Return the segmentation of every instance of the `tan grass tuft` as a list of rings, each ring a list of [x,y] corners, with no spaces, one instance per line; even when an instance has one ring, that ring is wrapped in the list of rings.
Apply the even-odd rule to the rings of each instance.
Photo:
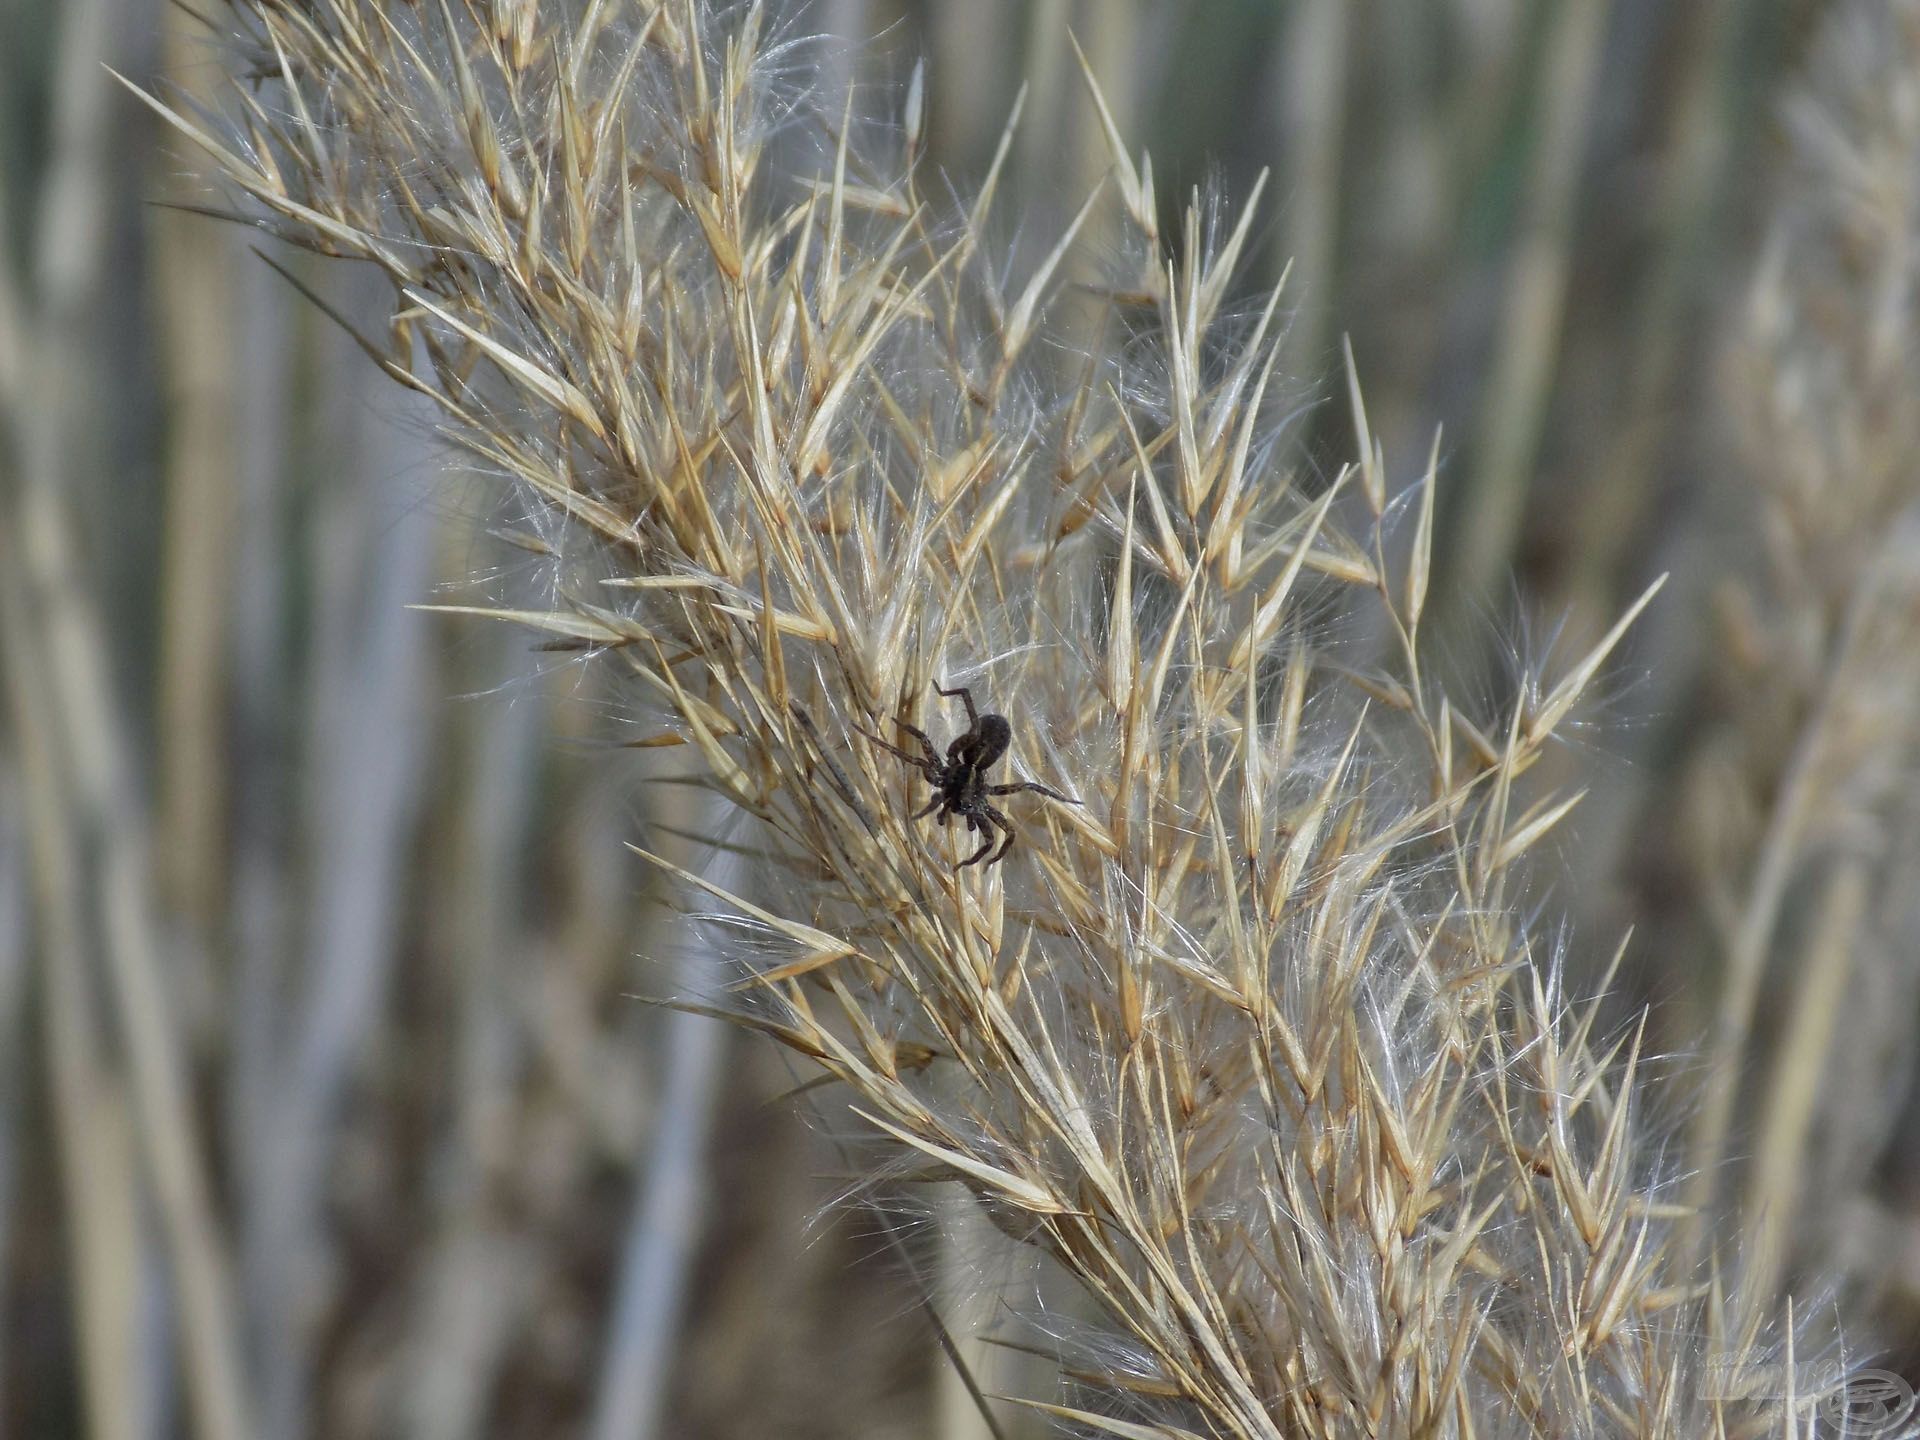
[[[732,997],[701,997],[814,1060],[853,1095],[897,1181],[960,1180],[1005,1232],[1050,1254],[1096,1299],[1113,1335],[1069,1359],[1060,1419],[1119,1437],[1789,1434],[1781,1403],[1733,1397],[1715,1362],[1746,1362],[1780,1339],[1770,1327],[1723,1335],[1713,1286],[1668,1247],[1675,1216],[1633,1122],[1641,1040],[1567,1004],[1517,912],[1527,857],[1567,821],[1571,799],[1529,793],[1525,778],[1624,633],[1496,713],[1465,714],[1422,667],[1435,475],[1396,487],[1350,367],[1356,461],[1328,484],[1293,473],[1279,422],[1278,293],[1238,314],[1226,302],[1246,219],[1211,234],[1197,205],[1163,244],[1151,184],[1110,121],[1112,180],[1087,200],[1125,229],[1086,354],[1053,353],[1046,309],[1075,228],[1030,273],[1005,282],[994,244],[991,177],[970,209],[946,216],[921,188],[908,139],[834,97],[814,97],[804,54],[760,8],[589,5],[575,22],[547,7],[430,5],[258,0],[236,7],[268,86],[237,86],[223,121],[166,111],[273,234],[379,266],[394,282],[391,333],[363,341],[393,378],[433,398],[469,462],[510,482],[513,525],[553,559],[543,592],[474,606],[623,668],[655,741],[689,746],[761,861],[749,894],[676,871],[739,970]],[[933,685],[965,684],[1014,724],[1008,777],[1035,779],[1085,802],[1008,801],[1021,841],[1004,866],[957,870],[968,839],[907,818],[925,796],[912,770],[859,735],[905,718],[944,739],[958,728]]]

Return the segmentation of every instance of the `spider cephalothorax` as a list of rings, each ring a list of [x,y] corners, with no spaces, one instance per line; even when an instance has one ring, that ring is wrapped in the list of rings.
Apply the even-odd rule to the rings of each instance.
[[[941,688],[936,681],[933,686],[942,697],[960,697],[970,719],[969,729],[951,741],[944,759],[925,731],[896,716],[895,723],[918,740],[925,754],[917,755],[865,730],[860,733],[921,770],[936,793],[926,806],[912,816],[913,820],[934,814],[944,826],[957,814],[966,821],[968,832],[982,831],[986,837],[978,850],[959,864],[963,867],[985,860],[990,866],[1003,860],[1015,841],[1016,831],[1006,815],[990,803],[990,798],[1030,790],[1071,805],[1081,802],[1033,781],[988,785],[984,776],[1009,748],[1012,732],[1008,719],[998,713],[978,713],[968,688]],[[1005,836],[995,852],[996,830]]]

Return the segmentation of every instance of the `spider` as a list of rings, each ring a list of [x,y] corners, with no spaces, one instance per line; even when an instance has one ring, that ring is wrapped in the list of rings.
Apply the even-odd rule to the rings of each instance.
[[[989,866],[1001,862],[1015,843],[1016,831],[1006,815],[989,802],[989,797],[1032,791],[1071,805],[1082,802],[1031,781],[989,785],[984,776],[1009,748],[1012,731],[1007,718],[997,713],[978,713],[968,687],[945,688],[934,682],[934,689],[943,697],[959,697],[966,709],[971,727],[951,741],[944,760],[925,731],[896,716],[895,723],[918,740],[925,755],[917,755],[863,729],[860,733],[920,770],[936,793],[926,806],[909,818],[916,820],[937,812],[940,823],[945,826],[955,814],[965,819],[969,833],[983,831],[986,837],[978,850],[958,865],[961,869],[985,860]],[[996,830],[1005,835],[995,852]]]

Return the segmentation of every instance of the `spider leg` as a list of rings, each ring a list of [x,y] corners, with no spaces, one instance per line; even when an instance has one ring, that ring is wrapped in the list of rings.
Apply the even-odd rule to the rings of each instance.
[[[936,679],[933,686],[941,696],[950,698],[956,696],[961,698],[969,718],[970,727],[978,729],[978,715],[968,687],[958,687],[951,689],[941,687]]]
[[[1040,793],[1052,799],[1075,805],[1084,803],[1036,782],[1024,781],[1012,783],[994,785],[987,788],[987,793],[993,795],[1005,795],[1027,791]]]
[[[981,828],[986,832],[986,838],[978,850],[967,859],[959,863],[956,868],[965,868],[981,861],[995,848],[996,838],[991,824],[983,824]]]
[[[855,728],[859,733],[891,753],[927,773],[930,780],[932,775],[931,761],[895,745],[876,734],[857,726]]]
[[[938,765],[943,758],[928,736],[924,731],[901,718],[895,717],[894,723],[917,738],[924,750],[927,761],[931,764]]]
[[[944,803],[945,795],[936,793],[926,806],[912,815],[909,820],[918,820],[931,814]]]
[[[991,865],[1000,863],[1013,847],[1017,834],[1015,828],[1004,814],[991,805],[982,805],[986,816],[991,825],[996,826],[1003,832],[1005,837],[998,850],[987,863]]]

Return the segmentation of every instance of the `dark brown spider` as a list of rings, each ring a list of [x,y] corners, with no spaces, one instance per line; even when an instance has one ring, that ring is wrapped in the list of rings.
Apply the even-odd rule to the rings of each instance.
[[[988,785],[984,776],[1010,746],[1011,726],[1002,714],[977,712],[968,688],[943,689],[936,680],[933,686],[942,697],[960,697],[969,717],[970,728],[951,741],[944,760],[925,731],[896,716],[894,723],[918,739],[925,755],[917,755],[863,729],[860,733],[920,770],[937,793],[926,806],[909,818],[916,820],[935,813],[943,826],[956,814],[966,821],[968,832],[985,832],[984,842],[976,852],[960,863],[960,869],[985,860],[989,866],[1003,860],[1015,842],[1016,832],[1006,815],[989,802],[989,797],[1032,791],[1071,805],[1082,803],[1034,781]],[[1005,836],[995,853],[996,829]]]

